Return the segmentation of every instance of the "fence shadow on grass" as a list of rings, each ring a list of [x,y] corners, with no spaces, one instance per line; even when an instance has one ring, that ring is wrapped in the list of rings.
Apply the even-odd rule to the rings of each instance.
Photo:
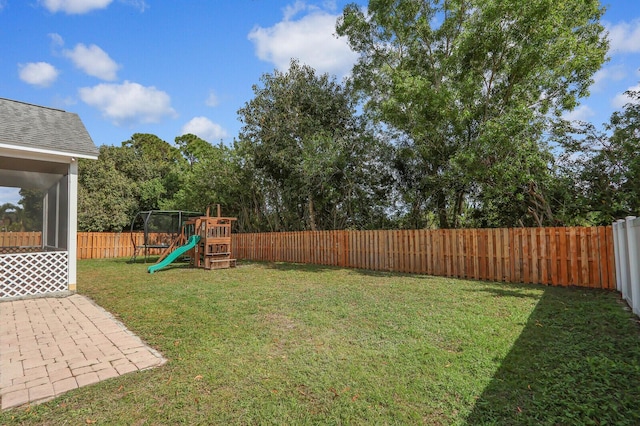
[[[379,271],[364,269],[360,269],[338,266],[299,263],[279,262],[247,261],[238,261],[238,265],[252,265],[250,264],[262,265],[268,268],[280,271],[307,272],[314,272],[319,273],[340,270],[345,270],[351,273],[372,277],[386,277],[395,276],[422,280],[437,279],[442,279],[442,277],[438,278],[434,276],[422,275],[417,274],[392,271]]]
[[[257,266],[284,272],[295,272],[320,273],[330,271],[334,271],[341,268],[333,266],[312,264],[295,263],[285,262],[273,262],[249,260],[238,260],[236,264],[239,268],[251,266]]]
[[[146,264],[151,265],[156,263],[159,257],[158,255],[153,255],[145,259],[145,257],[143,256],[139,256],[135,258],[135,260],[131,258],[120,258],[126,260],[126,263],[131,264]]]
[[[539,295],[526,291],[535,288],[539,288],[539,286],[532,287],[530,284],[510,283],[492,283],[495,287],[470,290],[474,292],[489,293],[497,297],[522,298],[527,298],[538,299]]]
[[[615,293],[593,290],[548,287],[529,318],[523,331],[476,403],[467,420],[468,425],[506,424],[640,424],[640,361],[640,332],[630,320],[630,314],[617,302]],[[499,296],[514,296],[510,290],[489,290]]]

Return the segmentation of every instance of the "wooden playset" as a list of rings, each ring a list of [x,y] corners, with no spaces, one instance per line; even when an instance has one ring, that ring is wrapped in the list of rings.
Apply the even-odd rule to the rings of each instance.
[[[185,223],[184,229],[185,237],[196,235],[200,237],[198,242],[193,249],[193,253],[190,257],[191,266],[207,269],[222,269],[236,266],[236,259],[231,259],[232,249],[232,222],[237,218],[226,217],[222,217],[219,204],[217,207],[217,217],[210,217],[208,208],[206,216],[197,217],[189,220]]]
[[[188,256],[191,266],[210,270],[236,267],[236,259],[232,259],[232,222],[237,218],[221,217],[220,205],[217,205],[217,217],[211,217],[207,208],[206,216],[192,217],[185,221],[181,233],[163,253],[156,264],[149,267],[148,271],[152,273],[167,266],[180,257]]]

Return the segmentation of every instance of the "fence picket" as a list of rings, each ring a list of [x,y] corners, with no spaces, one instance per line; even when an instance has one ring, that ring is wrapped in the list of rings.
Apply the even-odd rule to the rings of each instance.
[[[615,250],[613,244],[613,227],[608,225],[605,229],[605,235],[606,243],[605,243],[607,254],[607,260],[606,262],[608,274],[608,286],[605,288],[616,289],[617,284],[616,281],[615,254]]]
[[[548,263],[549,257],[547,251],[547,239],[548,233],[546,232],[547,228],[537,228],[536,231],[539,247],[540,247],[538,255],[539,260],[540,264],[540,283],[545,285],[549,283],[548,268]]]
[[[590,286],[588,268],[588,254],[587,239],[586,235],[588,230],[586,227],[582,229],[578,230],[579,234],[580,250],[580,282],[585,283],[586,281],[587,286]]]
[[[555,286],[558,285],[558,260],[557,239],[557,228],[549,228],[549,258],[550,266],[549,264],[550,272],[550,283]]]

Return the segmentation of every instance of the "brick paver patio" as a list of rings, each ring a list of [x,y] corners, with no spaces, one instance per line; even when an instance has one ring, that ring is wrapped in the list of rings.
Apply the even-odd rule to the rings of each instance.
[[[134,371],[142,370],[162,365],[167,361],[156,351],[149,347],[109,313],[86,298],[77,294],[62,298],[41,298],[0,302],[0,407],[4,409],[46,401],[70,390]]]

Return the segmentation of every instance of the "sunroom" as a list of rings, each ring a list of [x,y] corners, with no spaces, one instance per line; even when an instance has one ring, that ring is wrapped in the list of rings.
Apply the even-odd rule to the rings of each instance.
[[[61,110],[0,98],[0,187],[19,188],[24,201],[25,193],[37,201],[23,205],[30,211],[21,211],[23,217],[26,213],[34,219],[26,227],[9,229],[5,227],[0,230],[0,300],[38,295],[46,295],[76,290],[77,202],[77,185],[78,159],[97,159],[98,151],[78,115]],[[11,218],[0,217],[0,221],[11,221]]]

